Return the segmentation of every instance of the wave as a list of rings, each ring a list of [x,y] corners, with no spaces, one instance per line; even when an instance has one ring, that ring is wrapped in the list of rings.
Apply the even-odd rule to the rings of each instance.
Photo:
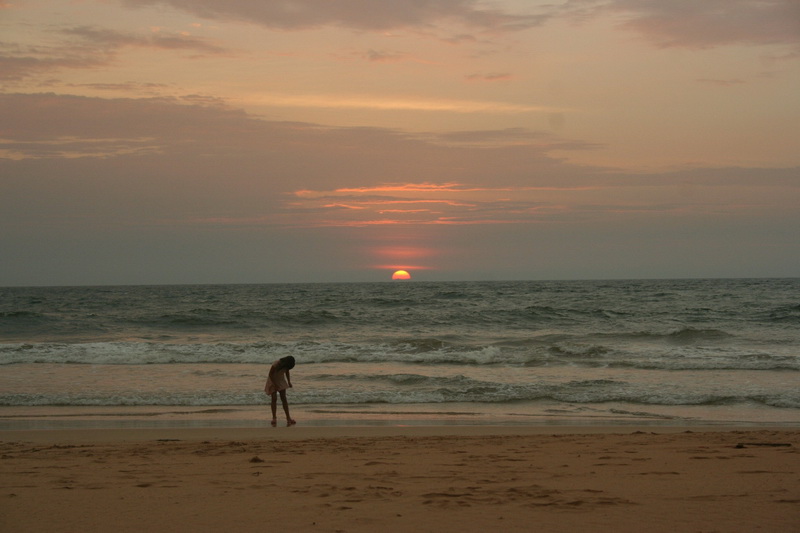
[[[517,366],[522,367],[555,366],[679,371],[728,370],[800,371],[800,355],[762,352],[737,348],[711,348],[680,345],[642,349],[638,347],[624,349],[615,345],[580,341],[561,336],[547,336],[541,339],[483,344],[448,341],[439,338],[401,339],[372,343],[325,343],[313,341],[236,343],[200,343],[118,342],[82,343],[30,343],[0,344],[0,365],[29,364],[145,365],[154,364],[270,364],[281,357],[292,355],[303,365],[342,363],[405,363],[430,366]]]
[[[0,319],[10,319],[21,320],[33,318],[42,318],[46,316],[41,313],[22,310],[24,311],[8,311],[0,312]]]
[[[684,328],[670,333],[666,338],[672,341],[684,343],[690,343],[704,341],[713,341],[735,337],[733,335],[721,330],[715,329],[706,329]]]
[[[407,331],[420,331],[423,337],[430,337],[426,332],[472,332],[483,335],[491,335],[502,331],[519,333],[529,331],[538,332],[545,328],[584,332],[591,326],[610,335],[615,333],[602,325],[610,321],[617,328],[625,319],[625,313],[606,309],[590,309],[586,310],[536,305],[523,308],[487,309],[480,307],[461,309],[431,309],[418,305],[400,305],[396,308],[384,309],[373,302],[365,307],[354,305],[351,309],[315,307],[295,309],[278,308],[269,310],[203,307],[170,310],[154,309],[133,313],[104,312],[100,313],[85,311],[66,316],[29,311],[7,311],[0,315],[0,339],[28,342],[82,339],[108,341],[135,338],[145,339],[165,336],[179,341],[187,339],[201,331],[206,337],[224,340],[239,338],[276,338],[288,331],[305,332],[311,327],[318,328],[313,334],[325,338],[343,338],[355,335],[370,336]],[[724,331],[711,329],[701,330],[688,328],[671,334],[671,340],[683,342],[713,340],[725,337]],[[617,334],[622,338],[626,336],[660,338],[662,334],[645,332],[633,333],[622,332]]]
[[[229,318],[225,318],[219,311],[208,308],[204,309],[194,309],[185,313],[165,314],[160,316],[154,320],[149,320],[145,319],[144,322],[153,325],[168,325],[182,327],[236,326],[238,321]]]
[[[506,404],[530,402],[582,405],[589,404],[621,404],[663,406],[735,406],[744,404],[777,408],[800,409],[800,391],[776,393],[743,390],[738,392],[709,390],[688,390],[671,387],[643,386],[619,380],[577,380],[564,383],[533,383],[513,384],[479,380],[463,377],[435,377],[407,374],[391,376],[326,376],[328,380],[338,380],[337,386],[297,389],[292,391],[292,403],[300,405],[423,404],[477,403]],[[110,394],[94,394],[90,392],[41,394],[0,394],[0,406],[226,406],[266,404],[264,394],[257,391],[210,390],[189,392],[158,391],[121,391]]]
[[[608,347],[600,345],[568,345],[560,344],[549,347],[549,351],[553,354],[562,357],[566,357],[573,358],[577,357],[584,358],[594,358],[606,355],[612,350]]]
[[[45,313],[23,310],[10,310],[0,312],[0,339],[7,336],[12,336],[24,334],[35,336],[43,332],[52,327],[58,321]]]
[[[780,323],[800,323],[800,304],[793,305],[781,306],[771,311],[768,316],[768,319],[773,322]]]
[[[723,341],[735,338],[735,335],[719,329],[710,328],[708,329],[700,329],[689,327],[664,332],[652,331],[643,330],[645,331],[598,333],[597,336],[612,339],[642,341],[640,340],[661,341],[676,343],[688,343],[711,342]]]
[[[341,316],[326,310],[302,310],[295,312],[268,312],[247,310],[224,311],[212,308],[197,308],[184,311],[167,313],[154,316],[140,316],[130,320],[132,324],[144,326],[149,328],[170,330],[174,329],[207,327],[240,330],[258,327],[264,328],[271,324],[292,325],[299,327],[304,327],[329,323],[334,323],[341,320]]]

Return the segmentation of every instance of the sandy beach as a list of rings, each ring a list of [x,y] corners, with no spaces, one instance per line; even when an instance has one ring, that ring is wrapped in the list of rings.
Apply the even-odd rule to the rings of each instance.
[[[2,431],[0,530],[12,532],[277,530],[335,532],[402,531],[598,531],[786,532],[800,530],[800,430],[787,428],[519,427],[339,427],[66,430]]]

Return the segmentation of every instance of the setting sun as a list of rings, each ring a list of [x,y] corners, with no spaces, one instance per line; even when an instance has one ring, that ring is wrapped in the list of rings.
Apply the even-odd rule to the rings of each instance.
[[[407,271],[403,270],[398,270],[394,272],[392,276],[392,280],[410,280],[411,278],[410,274]]]

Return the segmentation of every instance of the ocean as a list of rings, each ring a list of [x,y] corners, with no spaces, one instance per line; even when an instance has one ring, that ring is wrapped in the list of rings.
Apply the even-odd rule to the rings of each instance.
[[[800,424],[800,279],[706,279],[684,280],[461,282],[402,281],[373,283],[0,288],[0,429],[85,427],[216,426],[266,426],[271,416],[263,388],[270,363],[289,354],[297,359],[288,396],[293,416],[301,425],[470,424]]]

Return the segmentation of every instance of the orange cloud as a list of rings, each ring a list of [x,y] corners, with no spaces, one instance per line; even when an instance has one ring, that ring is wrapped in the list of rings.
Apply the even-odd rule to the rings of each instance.
[[[405,192],[409,191],[413,192],[428,191],[445,191],[464,190],[460,184],[456,183],[447,183],[439,184],[424,182],[426,183],[416,183],[394,184],[381,185],[372,187],[350,188],[341,188],[334,191],[340,193],[349,193],[356,192],[360,193],[373,192]]]
[[[430,210],[424,209],[412,210],[408,210],[393,209],[389,210],[383,210],[379,211],[379,213],[384,214],[396,213],[397,214],[404,213],[402,214],[413,213],[417,213],[430,212]]]
[[[355,205],[349,205],[345,204],[338,203],[334,204],[327,204],[322,207],[329,208],[336,208],[349,209],[358,210],[365,209],[364,207]]]
[[[287,107],[339,109],[397,110],[435,112],[464,113],[548,113],[564,111],[564,109],[545,106],[493,101],[437,99],[410,99],[402,97],[378,97],[366,94],[345,95],[321,94],[267,94],[260,92],[244,97],[241,101],[256,105]]]
[[[423,226],[438,225],[486,225],[536,223],[557,218],[571,210],[569,202],[565,201],[565,195],[574,197],[598,187],[473,187],[457,182],[382,183],[374,186],[340,188],[332,190],[299,190],[292,193],[297,200],[286,204],[289,209],[303,210],[302,226],[325,227]]]
[[[389,270],[391,271],[399,269],[403,269],[408,271],[429,270],[433,270],[434,267],[422,265],[409,265],[397,263],[393,263],[389,264],[381,264],[373,265],[372,268],[379,270]]]

